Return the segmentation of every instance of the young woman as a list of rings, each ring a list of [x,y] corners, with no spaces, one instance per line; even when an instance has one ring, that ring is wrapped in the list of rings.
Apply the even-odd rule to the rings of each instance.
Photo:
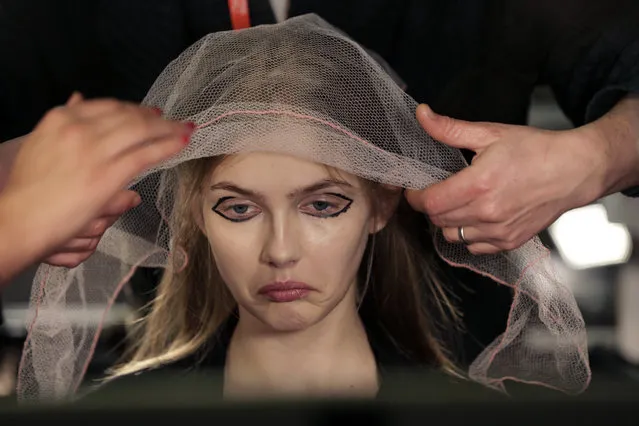
[[[224,372],[224,396],[290,394],[332,395],[343,394],[376,396],[384,369],[418,364],[452,372],[456,369],[442,340],[441,331],[454,329],[455,310],[433,270],[434,250],[423,243],[431,241],[425,222],[407,206],[400,192],[324,165],[288,155],[269,152],[250,152],[224,157],[196,159],[178,166],[179,193],[172,224],[174,248],[181,247],[188,261],[184,267],[169,265],[150,313],[135,338],[135,350],[131,360],[114,371],[114,378],[135,373],[149,374],[182,368],[214,369]]]

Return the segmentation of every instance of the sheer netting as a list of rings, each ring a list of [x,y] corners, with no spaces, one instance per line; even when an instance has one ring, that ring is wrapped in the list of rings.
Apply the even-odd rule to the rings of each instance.
[[[92,325],[88,311],[98,309],[105,317],[116,296],[138,266],[164,268],[171,262],[189,262],[180,250],[170,251],[172,235],[171,220],[176,203],[177,165],[193,159],[251,151],[267,151],[290,154],[337,168],[372,181],[417,190],[441,181],[467,166],[460,152],[434,140],[425,133],[415,118],[417,103],[402,90],[381,64],[350,38],[315,15],[303,15],[278,24],[208,35],[186,50],[164,70],[150,90],[142,104],[161,108],[167,118],[194,121],[198,126],[189,146],[181,153],[137,178],[130,186],[142,196],[142,204],[120,218],[104,235],[94,256],[74,270],[42,265],[37,272],[32,292],[28,335],[19,372],[18,394],[22,400],[55,400],[72,396],[79,387],[95,349],[101,326]],[[590,379],[585,325],[572,293],[556,278],[548,251],[536,238],[517,250],[495,255],[474,256],[463,245],[447,243],[439,231],[434,238],[439,255],[451,265],[468,268],[514,289],[514,300],[505,330],[470,366],[469,377],[488,386],[502,390],[505,379],[535,383],[573,393],[585,390]],[[545,338],[543,347],[530,342],[533,336]],[[283,131],[295,137],[275,137]]]

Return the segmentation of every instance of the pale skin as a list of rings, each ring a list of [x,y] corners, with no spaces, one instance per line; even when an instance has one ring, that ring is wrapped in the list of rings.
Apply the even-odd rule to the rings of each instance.
[[[341,181],[335,181],[325,166],[284,155],[268,153],[251,153],[234,156],[217,167],[203,190],[203,202],[196,219],[211,245],[212,256],[223,279],[239,305],[239,321],[228,349],[224,391],[226,397],[254,396],[258,394],[277,395],[344,395],[375,396],[378,388],[376,363],[357,309],[357,274],[368,239],[385,225],[389,217],[374,217],[365,194],[357,178],[340,172]],[[314,288],[306,295],[291,302],[274,302],[258,292],[263,286],[276,281],[301,281]]]
[[[159,111],[119,101],[106,99],[86,101],[78,94],[74,94],[66,105],[51,110],[21,143],[19,149],[13,144],[5,149],[14,156],[10,167],[3,161],[2,191],[0,197],[0,287],[7,284],[17,274],[30,265],[44,260],[54,265],[71,267],[79,264],[93,253],[102,234],[120,215],[141,202],[137,193],[125,189],[133,178],[146,169],[178,153],[187,143],[194,126],[189,123],[172,122],[161,118]]]

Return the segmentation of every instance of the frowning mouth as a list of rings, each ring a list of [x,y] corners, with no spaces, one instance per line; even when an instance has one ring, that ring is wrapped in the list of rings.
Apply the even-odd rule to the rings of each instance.
[[[314,289],[305,283],[290,281],[284,282],[276,282],[263,286],[257,293],[265,297],[272,302],[281,303],[292,302],[304,298]]]

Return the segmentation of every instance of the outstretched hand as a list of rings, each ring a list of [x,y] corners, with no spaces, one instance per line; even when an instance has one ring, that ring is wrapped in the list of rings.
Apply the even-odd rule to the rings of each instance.
[[[194,127],[193,123],[181,123],[163,119],[158,110],[109,99],[85,100],[75,93],[65,106],[56,108],[47,113],[31,134],[25,137],[18,152],[2,195],[0,207],[0,218],[5,226],[4,233],[19,238],[19,250],[4,250],[2,254],[5,261],[13,257],[12,251],[20,251],[19,259],[42,260],[61,266],[75,266],[92,254],[102,234],[120,215],[140,202],[139,195],[125,189],[139,173],[176,154],[187,144]]]
[[[418,120],[426,132],[435,139],[452,147],[470,149],[476,153],[470,165],[446,180],[420,191],[407,191],[406,196],[413,208],[426,213],[435,225],[442,228],[444,236],[449,242],[460,242],[459,227],[463,227],[464,236],[470,252],[476,254],[490,254],[519,247],[543,230],[566,211],[589,203],[599,198],[603,190],[601,183],[607,166],[606,159],[589,130],[551,131],[529,127],[490,123],[467,122],[435,114],[427,105],[420,105],[416,112]]]

